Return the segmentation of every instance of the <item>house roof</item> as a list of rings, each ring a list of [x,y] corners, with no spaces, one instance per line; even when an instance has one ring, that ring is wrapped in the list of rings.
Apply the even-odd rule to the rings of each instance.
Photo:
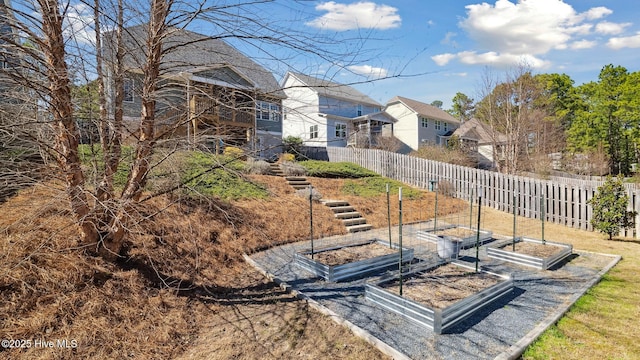
[[[241,77],[249,81],[258,92],[281,98],[286,97],[273,74],[221,39],[211,37],[183,29],[171,28],[164,40],[163,46],[164,52],[161,67],[161,75],[166,76],[181,73],[192,74],[202,74],[205,70],[214,71],[218,70],[223,71],[233,70]],[[125,67],[129,69],[141,69],[144,64],[144,56],[146,48],[146,36],[147,28],[144,24],[124,29],[123,40],[127,55],[125,59]],[[113,35],[113,31],[105,36],[107,41]]]
[[[313,90],[322,96],[347,100],[359,103],[377,106],[382,106],[380,103],[350,86],[330,81],[326,79],[322,79],[299,73],[290,71],[285,75],[285,79],[289,76],[293,76],[303,83],[309,88]]]
[[[494,136],[497,143],[504,143],[507,139],[506,135],[498,132],[494,132],[488,125],[475,118],[473,118],[461,124],[455,131],[453,135],[457,136],[462,139],[470,140],[478,142],[480,144],[494,143]],[[496,136],[491,135],[496,133]]]
[[[433,119],[444,121],[451,123],[459,124],[461,122],[445,111],[437,107],[418,101],[410,99],[404,97],[396,96],[387,102],[387,107],[395,103],[402,103],[420,116],[428,118]]]

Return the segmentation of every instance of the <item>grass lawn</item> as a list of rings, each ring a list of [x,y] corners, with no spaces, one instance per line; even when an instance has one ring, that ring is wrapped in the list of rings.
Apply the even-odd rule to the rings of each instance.
[[[555,224],[545,223],[545,239],[572,244],[576,250],[584,250],[611,254],[622,255],[622,260],[595,286],[586,293],[556,325],[547,330],[523,355],[523,359],[640,359],[640,347],[635,330],[640,326],[640,239],[616,239],[612,241],[606,240],[607,236],[600,233],[577,230]],[[505,213],[483,207],[483,227],[491,229],[494,233],[507,235],[512,232],[512,222],[507,220]],[[526,235],[540,238],[540,221],[520,218],[517,225],[532,232]]]

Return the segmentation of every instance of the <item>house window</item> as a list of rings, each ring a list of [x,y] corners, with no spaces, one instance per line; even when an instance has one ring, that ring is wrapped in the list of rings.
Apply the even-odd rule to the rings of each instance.
[[[345,123],[336,123],[335,128],[335,136],[338,138],[346,138],[347,126]]]
[[[445,133],[448,129],[448,123],[444,122],[443,124],[444,128]]]
[[[263,101],[256,101],[256,120],[274,121],[277,122],[281,121],[282,114],[281,107],[275,103],[271,103]]]
[[[427,128],[428,126],[428,119],[426,118],[420,118],[421,122],[421,127],[423,128]]]
[[[125,78],[123,82],[123,96],[124,94],[123,101],[126,102],[134,102],[134,83],[133,79],[129,78]]]
[[[311,126],[310,127],[310,131],[309,138],[312,139],[318,138],[318,125],[313,125]]]
[[[437,130],[441,130],[442,124],[442,122],[438,120],[436,120],[435,123],[435,129]]]
[[[358,104],[357,107],[357,116],[362,116],[363,110],[363,106],[360,104]]]

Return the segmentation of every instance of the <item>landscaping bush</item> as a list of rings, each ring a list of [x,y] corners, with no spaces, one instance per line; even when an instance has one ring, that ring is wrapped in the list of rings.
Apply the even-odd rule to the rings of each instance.
[[[294,154],[286,153],[282,153],[284,154],[280,154],[278,162],[291,162],[295,161],[295,156]]]
[[[310,194],[309,188],[304,188],[306,189],[301,189],[296,191],[296,195],[303,197],[301,198],[309,199]],[[311,196],[313,201],[319,201],[322,197],[321,193],[316,189],[315,188],[311,188]]]
[[[248,159],[245,165],[245,172],[249,174],[268,175],[272,174],[271,171],[270,164],[264,160],[260,160]]]
[[[305,168],[297,163],[286,161],[281,163],[280,164],[281,170],[282,170],[285,176],[305,176],[307,172]]]
[[[314,160],[308,160],[299,162],[307,171],[308,176],[331,178],[353,178],[374,177],[379,176],[378,174],[353,163],[347,162],[330,162]]]
[[[236,147],[231,146],[227,146],[224,150],[224,155],[229,157],[236,158],[244,160],[246,157],[244,150],[241,149]]]

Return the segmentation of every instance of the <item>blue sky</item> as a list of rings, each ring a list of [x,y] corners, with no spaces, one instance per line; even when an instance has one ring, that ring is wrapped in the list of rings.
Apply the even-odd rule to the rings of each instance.
[[[368,84],[353,85],[382,104],[397,94],[428,103],[437,100],[443,101],[445,110],[450,107],[451,101],[456,92],[462,92],[477,100],[481,89],[482,75],[489,67],[494,75],[503,74],[524,61],[537,73],[566,73],[578,84],[596,80],[601,68],[608,64],[621,65],[632,71],[638,71],[640,65],[640,8],[634,0],[502,0],[485,2],[469,0],[426,1],[420,0],[388,1],[344,1],[314,2],[307,14],[310,19],[304,22],[304,26],[321,31],[339,33],[346,37],[364,33],[374,39],[372,46],[379,50],[379,55],[362,63],[350,65],[349,71],[336,72],[332,77],[336,82],[347,83],[363,81],[353,73],[361,73],[371,79],[383,76],[405,75],[399,78],[384,79]]]
[[[358,49],[350,59],[337,59],[332,65],[328,60],[299,51],[228,39],[232,44],[271,70],[279,80],[290,67],[310,75],[328,78],[343,84],[350,84],[383,104],[393,97],[398,95],[429,103],[435,100],[443,101],[443,108],[448,109],[456,92],[462,92],[479,101],[482,85],[482,76],[489,69],[497,77],[524,62],[536,73],[567,73],[577,84],[596,80],[601,69],[608,64],[621,65],[632,71],[640,70],[640,9],[635,0],[496,0],[484,2],[478,0],[405,0],[315,1],[309,0],[239,1],[211,2],[215,7],[232,3],[226,19],[217,21],[224,25],[216,27],[204,20],[190,24],[189,29],[216,37],[223,28],[244,29],[246,22],[233,23],[238,15],[233,11],[247,11],[248,17],[256,15],[255,33],[261,33],[261,24],[299,31],[315,41],[328,38],[352,40],[325,45],[331,49],[349,52],[353,46]],[[68,14],[69,33],[90,39],[91,10],[79,2]],[[179,3],[188,8],[189,2]]]

